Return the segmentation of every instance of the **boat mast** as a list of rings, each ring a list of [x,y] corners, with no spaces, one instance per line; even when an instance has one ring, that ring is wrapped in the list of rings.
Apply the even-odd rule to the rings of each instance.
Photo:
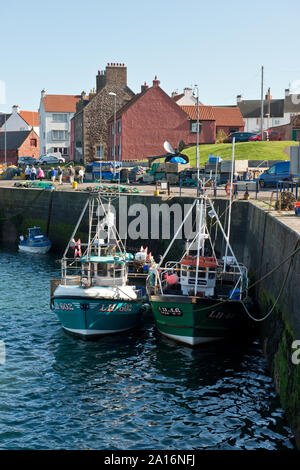
[[[174,242],[178,235],[180,231],[184,225],[192,210],[198,200],[196,199],[195,199],[185,216],[182,222],[178,228],[171,241],[171,242],[168,247],[157,266],[157,269],[159,269],[162,264],[162,263],[169,251]]]
[[[196,215],[198,211],[199,212],[199,216],[198,235],[197,248],[196,271],[195,282],[194,293],[195,297],[197,293],[198,281],[199,262],[200,256],[200,250],[202,251],[202,255],[203,255],[205,236],[205,231],[203,232],[204,223],[203,216],[205,208],[204,201],[204,197],[201,197],[201,202],[199,206],[199,200],[197,200],[196,211]]]
[[[227,259],[229,241],[230,235],[231,221],[232,201],[233,178],[234,166],[234,155],[235,137],[233,137],[232,142],[232,155],[231,168],[230,189],[229,211],[228,217],[228,221],[227,236],[225,254],[224,267],[224,271],[226,271]]]
[[[85,204],[80,216],[72,234],[68,244],[65,251],[63,255],[63,258],[65,258],[69,249],[70,244],[74,237],[76,233],[81,222],[87,207],[90,201],[90,198],[88,198]]]

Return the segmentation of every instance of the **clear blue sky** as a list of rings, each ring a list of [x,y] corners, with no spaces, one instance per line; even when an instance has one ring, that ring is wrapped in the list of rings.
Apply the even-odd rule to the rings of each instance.
[[[45,88],[49,94],[78,94],[83,90],[89,92],[95,85],[95,76],[99,68],[104,70],[107,62],[123,62],[127,65],[128,85],[134,92],[139,92],[141,84],[145,81],[151,85],[154,75],[158,76],[162,88],[169,94],[175,89],[182,93],[183,88],[198,83],[200,100],[205,104],[235,104],[237,94],[241,93],[245,99],[260,98],[260,74],[261,64],[265,69],[265,92],[270,86],[272,97],[280,98],[291,81],[300,80],[300,63],[299,59],[300,41],[300,0],[288,0],[284,2],[265,0],[253,0],[249,2],[234,0],[191,0],[187,2],[176,0],[151,0],[147,2],[140,0],[115,0],[110,2],[101,0],[53,0],[49,3],[36,0],[1,2],[0,16],[1,34],[0,65],[0,80],[6,84],[6,104],[0,103],[0,111],[10,111],[13,104],[17,104],[24,110],[38,109],[41,89]]]

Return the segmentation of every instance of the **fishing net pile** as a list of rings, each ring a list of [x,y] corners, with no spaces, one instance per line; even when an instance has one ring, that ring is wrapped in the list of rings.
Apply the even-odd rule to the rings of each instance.
[[[286,191],[279,193],[279,198],[277,202],[276,200],[275,209],[278,210],[294,210],[294,204],[296,200],[295,196],[292,192]]]

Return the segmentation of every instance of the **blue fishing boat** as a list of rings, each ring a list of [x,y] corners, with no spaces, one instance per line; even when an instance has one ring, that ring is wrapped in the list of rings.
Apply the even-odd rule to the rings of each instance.
[[[22,235],[20,236],[19,249],[21,251],[30,253],[43,254],[47,253],[51,249],[52,243],[47,236],[44,235],[40,227],[33,227],[28,229],[28,234],[24,236]]]
[[[87,201],[61,261],[62,272],[60,280],[52,280],[50,284],[51,288],[51,308],[57,314],[62,326],[66,331],[82,337],[94,337],[126,331],[136,326],[140,323],[146,300],[144,289],[135,285],[128,285],[128,267],[133,258],[133,254],[127,253],[117,233],[114,220],[114,215],[109,206],[106,211],[99,195],[92,194]],[[81,243],[80,238],[75,242],[75,237],[86,210],[89,214],[89,230],[87,243]]]

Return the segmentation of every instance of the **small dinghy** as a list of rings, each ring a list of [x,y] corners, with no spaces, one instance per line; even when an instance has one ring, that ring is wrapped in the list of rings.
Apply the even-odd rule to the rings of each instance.
[[[52,246],[52,242],[48,238],[48,237],[43,234],[40,227],[35,227],[31,228],[28,228],[28,233],[26,236],[20,235],[19,250],[24,252],[40,254],[44,254],[48,252]]]

